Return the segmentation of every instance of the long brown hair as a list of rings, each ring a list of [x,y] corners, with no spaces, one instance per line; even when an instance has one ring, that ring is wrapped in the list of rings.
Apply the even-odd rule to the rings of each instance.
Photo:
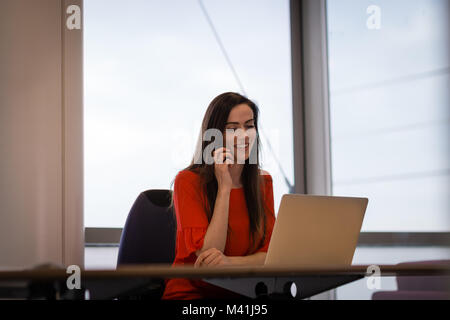
[[[241,175],[245,196],[249,219],[250,243],[249,253],[252,253],[262,246],[266,236],[265,232],[266,226],[266,214],[265,201],[263,200],[262,189],[264,180],[260,172],[259,156],[260,148],[260,141],[258,131],[258,122],[259,110],[256,104],[246,97],[234,92],[226,92],[213,99],[209,105],[204,116],[200,133],[198,150],[203,155],[206,147],[209,143],[203,139],[205,131],[209,129],[216,129],[223,133],[225,132],[226,123],[232,109],[239,104],[246,104],[252,109],[254,118],[254,123],[256,131],[256,138],[251,152],[256,152],[255,157],[256,161],[249,161],[250,157],[246,160]],[[215,175],[214,164],[207,164],[202,160],[200,163],[194,154],[191,164],[183,170],[189,170],[199,174],[202,191],[202,195],[206,197],[204,204],[208,222],[212,219],[215,202],[218,190],[218,184]],[[232,231],[228,225],[228,232]],[[256,239],[261,239],[258,243]]]

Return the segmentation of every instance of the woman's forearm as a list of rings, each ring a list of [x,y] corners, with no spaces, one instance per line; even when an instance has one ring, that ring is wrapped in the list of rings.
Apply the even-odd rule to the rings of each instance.
[[[266,256],[266,252],[259,252],[254,254],[246,256],[230,256],[231,261],[233,265],[263,265],[265,261]]]
[[[213,214],[206,233],[205,235],[202,249],[196,252],[197,256],[202,252],[206,250],[211,248],[215,248],[223,252],[226,244],[227,235],[228,227],[229,205],[230,195],[231,189],[227,188],[219,188],[216,198]]]

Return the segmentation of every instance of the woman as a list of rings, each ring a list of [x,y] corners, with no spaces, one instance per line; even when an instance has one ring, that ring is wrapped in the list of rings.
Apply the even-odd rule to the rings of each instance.
[[[247,265],[263,265],[275,220],[274,209],[272,179],[268,173],[259,168],[258,108],[252,101],[237,93],[227,92],[216,97],[210,104],[202,122],[201,139],[197,149],[196,155],[189,166],[177,174],[174,183],[173,200],[177,221],[176,255],[173,265],[193,264],[197,267]],[[180,279],[168,279],[162,299],[234,298],[238,296],[229,291],[198,280]],[[214,143],[207,141],[209,136],[216,134]],[[223,147],[210,148],[218,145]]]

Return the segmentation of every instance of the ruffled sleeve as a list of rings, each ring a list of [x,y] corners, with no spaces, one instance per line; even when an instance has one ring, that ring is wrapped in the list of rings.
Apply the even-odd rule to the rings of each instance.
[[[189,263],[190,262],[194,263],[197,257],[195,252],[199,250],[203,247],[204,238],[207,230],[207,228],[191,228],[183,228],[179,234],[180,240],[177,247],[177,257],[180,259],[186,260],[185,262]]]
[[[182,260],[186,263],[194,263],[197,257],[195,253],[203,247],[203,243],[206,232],[209,225],[204,207],[203,197],[201,195],[199,182],[195,173],[189,172],[180,172],[175,179],[174,186],[174,205],[177,221],[177,238],[176,259]]]
[[[275,222],[274,199],[273,192],[273,186],[272,177],[269,175],[264,175],[265,182],[264,187],[264,201],[266,217],[266,230],[265,228],[266,235],[264,243],[256,252],[267,252],[269,245],[273,229]]]

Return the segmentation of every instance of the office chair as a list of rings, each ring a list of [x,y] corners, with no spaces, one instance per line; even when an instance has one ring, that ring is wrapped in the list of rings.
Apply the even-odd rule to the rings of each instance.
[[[148,190],[141,193],[135,201],[129,213],[121,236],[117,264],[118,268],[125,265],[135,264],[153,264],[160,263],[169,264],[173,263],[175,256],[176,232],[176,220],[173,207],[170,207],[172,192],[169,190]],[[134,299],[156,298],[161,296],[164,290],[164,281],[155,282],[154,280],[148,287],[140,288],[138,292],[128,293],[126,297]]]
[[[450,285],[450,276],[443,275],[441,276],[400,276],[396,277],[398,290],[396,291],[383,291],[375,292],[372,296],[372,300],[446,300],[450,299],[450,295],[449,291]],[[432,261],[422,261],[403,263],[398,263],[399,266],[411,264],[425,264],[446,265],[450,265],[450,260],[436,260]]]

